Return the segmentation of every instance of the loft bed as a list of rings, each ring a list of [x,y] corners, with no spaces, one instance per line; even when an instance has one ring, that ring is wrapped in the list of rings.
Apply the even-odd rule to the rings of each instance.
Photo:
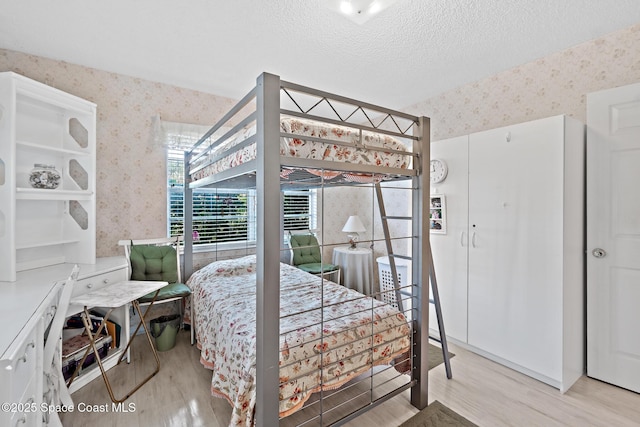
[[[386,109],[280,80],[278,76],[264,73],[257,80],[257,85],[197,142],[185,158],[185,231],[193,228],[192,193],[195,188],[255,188],[257,202],[255,257],[210,265],[193,274],[188,283],[194,289],[193,300],[195,317],[192,321],[201,351],[201,362],[213,370],[212,393],[226,398],[234,406],[231,424],[277,425],[280,419],[314,402],[313,422],[342,424],[407,389],[411,389],[411,403],[420,409],[427,406],[428,277],[429,253],[427,218],[428,206],[428,181],[423,173],[429,163],[429,119]],[[386,304],[380,294],[366,296],[280,263],[284,237],[280,192],[286,189],[326,188],[342,185],[358,186],[396,181],[411,180],[412,220],[411,233],[412,279],[407,291],[410,309],[402,313]],[[369,400],[337,418],[323,414],[323,402],[332,396],[330,390],[349,386],[359,374],[380,364],[389,364],[409,378],[396,386],[391,380],[371,381]],[[352,320],[372,328],[364,349],[350,356],[374,354],[386,348],[384,357],[367,357],[366,363],[331,378],[326,373],[345,366],[335,348],[331,349],[329,327],[337,318]],[[221,353],[221,341],[237,338],[238,332],[210,326],[230,322],[223,315],[226,299],[214,300],[228,288],[233,294],[249,283],[251,290],[241,289],[256,319],[248,324],[248,340],[236,344],[235,356],[247,358],[237,366],[223,365],[230,355]],[[292,353],[289,344],[293,338],[301,348],[310,343],[314,354],[298,360],[298,364],[314,364],[319,372],[303,374],[293,381],[285,371]],[[301,289],[316,295],[310,306],[294,309],[288,304]],[[193,244],[191,233],[185,232],[185,272],[188,277],[193,271]],[[392,337],[382,343],[374,326],[392,319],[381,331]],[[330,317],[326,314],[348,303],[356,309]],[[358,327],[343,321],[343,335],[358,335]],[[232,276],[231,282],[220,288],[212,288],[224,276]],[[309,316],[309,325],[299,324],[302,314]],[[321,391],[318,399],[306,401],[314,391]],[[355,345],[342,339],[342,347]],[[291,277],[295,291],[290,293]],[[341,298],[326,297],[341,293]],[[231,308],[230,315],[240,312]],[[226,375],[238,375],[231,380]]]

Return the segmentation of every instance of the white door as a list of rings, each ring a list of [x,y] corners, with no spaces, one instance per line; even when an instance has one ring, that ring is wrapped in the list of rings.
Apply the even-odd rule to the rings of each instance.
[[[562,340],[563,176],[563,117],[559,116],[469,135],[469,225],[468,344],[517,365],[541,374],[548,378],[560,378],[561,358],[557,357]]]
[[[467,257],[468,235],[467,231],[468,223],[468,136],[463,136],[431,143],[431,158],[445,161],[448,170],[446,178],[440,182],[431,184],[431,195],[439,194],[443,195],[445,202],[444,220],[446,221],[446,234],[431,233],[430,239],[445,329],[447,336],[463,342],[467,342]],[[430,303],[430,328],[436,332],[438,328],[434,305]]]
[[[638,187],[640,183],[640,83],[629,86],[593,93],[587,95],[587,372],[590,376],[640,393],[640,191]]]

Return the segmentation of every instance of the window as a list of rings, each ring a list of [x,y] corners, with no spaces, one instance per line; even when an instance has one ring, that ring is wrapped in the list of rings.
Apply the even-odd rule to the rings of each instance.
[[[250,220],[250,211],[255,211],[255,198],[252,191],[247,191],[212,189],[199,189],[193,192],[193,231],[194,243],[199,245],[215,243],[233,242],[255,240],[255,233],[253,224]],[[183,188],[181,184],[169,188],[169,197],[170,203],[169,218],[170,236],[183,234],[184,211],[183,206]]]
[[[312,196],[308,190],[306,191],[284,191],[284,230],[303,230],[316,228],[315,219],[315,215],[312,216],[312,212],[315,213],[315,192]]]
[[[220,189],[204,189],[193,190],[193,227],[194,245],[203,245],[215,243],[252,242],[256,239],[255,219],[256,211],[256,199],[255,190]],[[167,163],[168,187],[168,232],[170,236],[183,234],[184,224],[183,187],[184,180],[183,151],[168,149]],[[312,229],[316,227],[316,196],[314,191],[284,191],[284,230]]]

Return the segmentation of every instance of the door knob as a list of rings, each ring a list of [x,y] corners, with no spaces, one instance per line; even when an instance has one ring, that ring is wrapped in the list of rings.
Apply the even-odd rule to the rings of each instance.
[[[592,252],[592,255],[597,258],[602,258],[606,256],[606,251],[603,249],[599,248],[595,248]]]

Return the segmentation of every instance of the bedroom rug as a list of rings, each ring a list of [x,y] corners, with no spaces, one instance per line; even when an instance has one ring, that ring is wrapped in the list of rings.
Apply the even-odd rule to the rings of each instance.
[[[434,401],[426,408],[403,423],[400,427],[476,427],[478,426],[437,401]]]
[[[429,344],[428,351],[428,363],[429,369],[432,369],[439,365],[443,363],[444,361],[441,348],[435,345]],[[453,358],[456,354],[449,352],[449,359]]]

